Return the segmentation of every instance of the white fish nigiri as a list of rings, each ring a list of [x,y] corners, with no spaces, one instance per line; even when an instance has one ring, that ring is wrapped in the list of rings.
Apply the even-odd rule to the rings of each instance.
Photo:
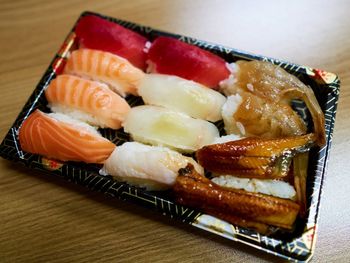
[[[269,179],[244,178],[227,175],[223,175],[221,176],[215,177],[211,180],[217,184],[224,187],[238,189],[242,189],[249,192],[260,193],[274,196],[282,198],[295,200],[296,196],[296,192],[294,188],[289,183],[282,181]]]
[[[184,156],[177,152],[164,147],[149,146],[136,142],[127,142],[122,145],[117,147],[106,161],[103,168],[100,173],[105,175],[110,174],[118,179],[140,187],[145,187],[149,190],[162,190],[171,188],[175,181],[178,174],[178,170],[185,167],[189,162],[193,165],[198,173],[204,175],[204,171],[202,167],[191,158]]]
[[[146,104],[161,106],[177,111],[182,112],[192,117],[206,120],[214,122],[222,119],[221,113],[221,109],[226,100],[225,96],[218,92],[193,81],[187,80],[176,76],[157,74],[148,74],[141,80],[138,92]]]
[[[219,132],[215,125],[206,121],[192,118],[185,114],[167,109],[162,107],[154,106],[139,106],[131,109],[122,125],[123,125],[125,132],[130,133],[133,139],[140,142],[160,146],[166,146],[177,150],[181,152],[194,152],[203,146],[211,143],[217,137],[219,137]]]

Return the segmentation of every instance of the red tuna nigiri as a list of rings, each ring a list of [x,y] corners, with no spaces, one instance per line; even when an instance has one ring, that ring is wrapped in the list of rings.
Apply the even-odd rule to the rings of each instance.
[[[79,41],[79,46],[82,48],[87,48],[100,50],[110,52],[125,58],[135,66],[140,68],[145,69],[147,55],[144,50],[147,39],[139,34],[136,33],[119,25],[94,15],[89,15],[80,19],[75,30],[77,36]]]
[[[198,47],[188,44],[176,39],[167,37],[158,37],[153,43],[148,53],[148,58],[153,72],[171,75],[176,75],[185,79],[192,80],[212,88],[217,87],[220,81],[228,78],[230,73],[225,64],[225,61],[221,58],[213,54]]]
[[[54,114],[46,114],[36,109],[25,121],[19,131],[19,139],[21,147],[24,151],[42,155],[51,158],[63,161],[80,161],[88,163],[102,163],[106,160],[116,147],[113,143],[101,136],[97,132],[90,129],[83,125],[79,125],[78,122],[72,123],[72,121],[68,122],[61,121],[50,116],[56,115]]]

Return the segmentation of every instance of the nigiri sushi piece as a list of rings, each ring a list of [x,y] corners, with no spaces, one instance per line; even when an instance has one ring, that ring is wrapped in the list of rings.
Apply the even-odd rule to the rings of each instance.
[[[122,26],[97,16],[93,15],[88,15],[80,19],[76,27],[75,32],[77,36],[80,48],[86,48],[106,51],[115,54],[124,58],[131,62],[135,66],[141,69],[145,69],[147,56],[145,52],[145,46],[147,42],[146,38],[139,34]]]
[[[251,135],[260,136],[271,138],[276,137],[280,132],[282,136],[300,135],[306,133],[306,126],[303,121],[291,107],[292,100],[303,100],[311,114],[317,143],[320,146],[324,145],[326,140],[325,129],[325,120],[324,115],[312,89],[308,87],[301,81],[297,77],[290,74],[282,68],[268,62],[258,61],[237,61],[234,65],[231,77],[233,79],[221,83],[221,89],[227,96],[232,95],[240,95],[243,100],[239,109],[231,118],[243,124],[244,127],[249,126],[256,127],[254,133],[250,132]],[[236,120],[239,114],[241,121]],[[244,126],[243,122],[247,123]]]
[[[159,74],[147,74],[142,80],[138,89],[138,93],[146,104],[161,106],[177,111],[182,112],[192,117],[206,120],[214,122],[222,119],[221,113],[221,109],[226,100],[224,96],[215,90],[209,89],[202,85],[193,81],[191,81],[175,76]]]
[[[121,123],[125,118],[130,109],[130,107],[124,99],[109,89],[105,84],[98,82],[86,80],[81,78],[69,75],[60,75],[51,82],[45,91],[45,95],[49,103],[49,106],[53,112],[58,112],[67,114],[75,118],[93,125],[104,128],[107,127],[115,129],[119,129],[121,127]]]
[[[137,95],[137,87],[140,81],[145,75],[141,70],[135,67],[125,59],[111,53],[97,50],[87,49],[80,49],[73,51],[67,61],[64,71],[65,74],[71,74],[105,83],[114,91],[124,97],[128,94]]]
[[[211,88],[216,88],[220,82],[228,78],[230,74],[225,61],[218,56],[193,45],[188,44],[176,39],[168,37],[158,37],[152,44],[148,52],[148,61],[151,72],[178,76],[190,80],[200,83]]]
[[[203,176],[204,172],[203,168],[195,162],[192,158],[184,156],[177,152],[164,147],[151,146],[142,144],[137,142],[127,142],[122,145],[117,147],[106,161],[103,168],[100,173],[105,175],[107,174],[111,175],[119,180],[124,181],[136,186],[145,187],[149,190],[164,190],[172,187],[175,182],[179,169],[186,167],[188,163],[192,164],[197,172]]]
[[[243,221],[254,222],[275,226],[291,230],[301,207],[294,201],[269,195],[251,192],[239,189],[229,189],[216,184],[205,177],[198,174],[190,163],[187,167],[179,170],[179,174],[173,187],[176,201],[180,204],[196,208],[213,215],[218,216],[224,220],[228,220],[231,223],[246,226]],[[236,219],[231,216],[242,218],[242,222]],[[250,225],[251,228],[257,225]]]
[[[193,152],[205,145],[209,144],[217,137],[219,137],[219,132],[215,125],[206,121],[192,118],[182,113],[173,111],[162,107],[146,105],[148,106],[140,106],[132,108],[123,123],[124,131],[131,134],[132,138],[137,141],[158,146],[165,146],[183,152]]]
[[[38,110],[36,110],[24,121],[19,131],[19,139],[22,150],[28,152],[45,156],[46,157],[63,161],[79,161],[87,163],[102,163],[106,160],[116,147],[113,143],[103,137],[93,128],[85,123],[80,122],[65,115],[56,113],[46,114]]]

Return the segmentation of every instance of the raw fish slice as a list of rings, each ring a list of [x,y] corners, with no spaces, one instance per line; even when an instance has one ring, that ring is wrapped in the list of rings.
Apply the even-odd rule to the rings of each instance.
[[[140,142],[161,146],[166,146],[182,152],[193,152],[205,145],[209,144],[217,137],[219,137],[219,132],[215,125],[206,121],[192,118],[182,113],[177,112],[164,108],[156,106],[139,106],[131,109],[123,125],[125,132],[130,133],[133,139]]]
[[[86,128],[87,124],[81,124],[77,121],[73,120],[68,117],[63,118],[61,115],[52,114],[48,115],[38,110],[36,110],[24,121],[19,131],[19,139],[22,150],[28,152],[45,156],[51,158],[63,161],[80,161],[88,163],[103,163],[109,156],[114,151],[115,145],[100,135],[92,128]],[[67,118],[69,119],[66,121],[61,121]]]
[[[145,69],[147,56],[144,51],[147,40],[146,38],[139,34],[115,23],[111,22],[97,16],[89,15],[80,19],[76,27],[75,31],[81,48],[88,48],[111,52],[128,60],[135,66],[141,69]]]
[[[218,92],[208,88],[198,83],[175,76],[156,74],[147,74],[143,79],[138,89],[139,94],[142,96],[143,101],[147,104],[162,106],[173,110],[182,112],[192,117],[212,121],[214,122],[222,119],[221,113],[221,109],[226,100],[224,96]]]
[[[69,75],[60,75],[52,81],[49,86],[45,91],[45,95],[50,105],[50,108],[55,112],[61,112],[69,115],[82,121],[85,121],[93,125],[98,126],[103,128],[106,127],[117,129],[121,128],[121,123],[131,108],[124,99],[112,91],[104,84],[98,82],[86,80],[81,78]]]
[[[64,73],[71,74],[106,83],[110,88],[119,94],[124,97],[129,94],[137,95],[137,87],[140,81],[144,76],[143,72],[134,66],[125,59],[111,53],[107,52],[89,49],[79,49],[72,52],[65,66]]]
[[[110,174],[118,179],[140,187],[145,187],[149,190],[162,190],[170,188],[175,182],[179,169],[186,167],[188,163],[191,163],[199,174],[204,175],[203,168],[196,163],[192,158],[186,157],[175,151],[162,147],[149,146],[135,142],[127,142],[122,145],[117,147],[111,155],[106,161],[103,168],[100,172],[102,174]]]
[[[229,77],[230,72],[226,66],[226,62],[221,58],[214,54],[192,45],[188,44],[176,39],[168,37],[158,37],[152,44],[148,53],[148,61],[150,64],[152,72],[171,75],[175,75],[186,79],[195,81],[209,87],[214,88],[218,86],[219,82]]]

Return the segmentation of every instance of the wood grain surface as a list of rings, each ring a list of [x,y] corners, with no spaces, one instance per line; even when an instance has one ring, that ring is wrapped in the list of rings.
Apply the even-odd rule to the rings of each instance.
[[[0,1],[0,138],[2,139],[42,75],[70,29],[82,11],[89,10],[168,31],[182,34],[244,50],[322,69],[339,74],[342,84],[332,149],[322,198],[316,251],[312,262],[350,262],[350,216],[349,207],[350,163],[348,159],[350,155],[349,133],[350,129],[350,32],[349,1],[151,1],[86,1],[82,0],[62,1],[10,1]],[[138,206],[120,202],[78,186],[70,184],[58,178],[41,174],[1,159],[0,164],[0,262],[280,262],[281,260],[252,248],[226,240],[172,220]]]

